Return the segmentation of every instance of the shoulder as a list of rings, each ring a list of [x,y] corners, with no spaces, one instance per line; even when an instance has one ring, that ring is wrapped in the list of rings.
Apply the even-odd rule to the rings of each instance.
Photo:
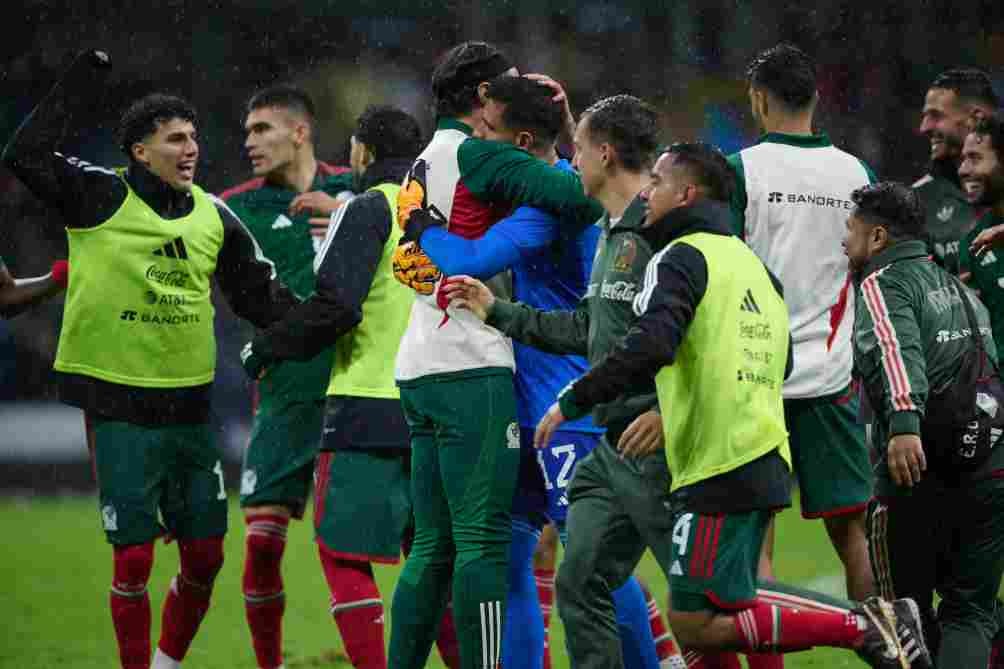
[[[261,189],[264,184],[264,178],[255,178],[229,188],[220,193],[219,198],[229,203],[234,204],[239,202],[255,191]]]
[[[478,162],[489,159],[502,157],[511,160],[534,160],[529,154],[508,144],[500,142],[471,137],[467,137],[458,147],[458,158],[462,165],[467,163]]]
[[[934,183],[934,178],[930,174],[926,174],[912,184],[912,188],[920,190],[921,189],[926,189],[929,185]]]

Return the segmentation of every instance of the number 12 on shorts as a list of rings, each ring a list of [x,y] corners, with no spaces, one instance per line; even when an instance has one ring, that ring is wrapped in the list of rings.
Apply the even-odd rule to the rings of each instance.
[[[537,450],[536,454],[544,479],[546,490],[552,490],[556,487],[560,490],[567,488],[576,459],[576,446],[573,442],[556,446],[544,450]],[[545,450],[552,458],[562,460],[553,484],[548,474],[549,468],[544,460]]]

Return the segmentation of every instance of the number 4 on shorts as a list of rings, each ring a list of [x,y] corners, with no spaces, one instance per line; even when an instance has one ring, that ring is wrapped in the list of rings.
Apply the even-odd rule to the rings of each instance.
[[[680,576],[684,575],[681,563],[681,559],[685,558],[687,551],[690,535],[691,526],[694,513],[685,513],[680,516],[676,522],[672,534],[672,542],[677,548],[677,555],[672,564],[670,570],[670,575],[676,575]]]

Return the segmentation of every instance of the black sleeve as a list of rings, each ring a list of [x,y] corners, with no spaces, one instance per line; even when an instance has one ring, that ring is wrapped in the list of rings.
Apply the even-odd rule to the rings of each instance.
[[[223,244],[217,259],[216,276],[221,289],[234,313],[259,328],[264,328],[283,317],[298,301],[294,294],[277,279],[274,266],[263,254],[257,242],[238,216],[219,198],[211,196],[222,219],[224,231]]]
[[[38,198],[61,213],[65,225],[71,227],[93,227],[107,220],[126,198],[127,188],[116,172],[59,152],[68,132],[74,128],[74,120],[83,110],[100,105],[109,68],[96,62],[92,51],[79,56],[45,98],[19,127],[4,149],[2,161]]]
[[[311,297],[291,310],[282,320],[274,324],[255,338],[251,347],[257,355],[268,361],[291,359],[306,360],[315,356],[361,322],[363,303],[368,295],[387,240],[391,232],[392,216],[385,196],[378,192],[368,192],[352,200],[335,214],[317,260],[317,275],[315,291]]]
[[[785,381],[789,378],[793,370],[793,339],[789,330],[789,335],[788,350],[784,375]],[[764,266],[772,284],[778,294],[783,300],[784,296],[783,287],[780,281],[769,269]]]
[[[636,298],[635,309],[641,316],[629,330],[623,341],[598,365],[574,384],[572,393],[576,405],[585,408],[612,401],[623,393],[652,378],[662,367],[674,363],[675,356],[707,288],[707,265],[702,254],[694,247],[685,243],[678,243],[665,252],[659,260],[654,276],[647,272],[643,292]]]

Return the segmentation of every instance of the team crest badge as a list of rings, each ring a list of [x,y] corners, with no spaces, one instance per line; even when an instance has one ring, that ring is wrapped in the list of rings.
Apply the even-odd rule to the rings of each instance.
[[[621,272],[630,272],[637,254],[637,246],[635,240],[626,237],[619,248],[613,264],[614,271]]]
[[[517,422],[513,422],[508,425],[506,436],[507,442],[507,447],[511,449],[520,449],[520,431]]]
[[[240,495],[244,496],[253,494],[257,486],[257,475],[255,470],[251,469],[245,469],[242,475]]]
[[[117,513],[115,509],[112,505],[105,505],[101,510],[103,526],[106,531],[117,531]]]

